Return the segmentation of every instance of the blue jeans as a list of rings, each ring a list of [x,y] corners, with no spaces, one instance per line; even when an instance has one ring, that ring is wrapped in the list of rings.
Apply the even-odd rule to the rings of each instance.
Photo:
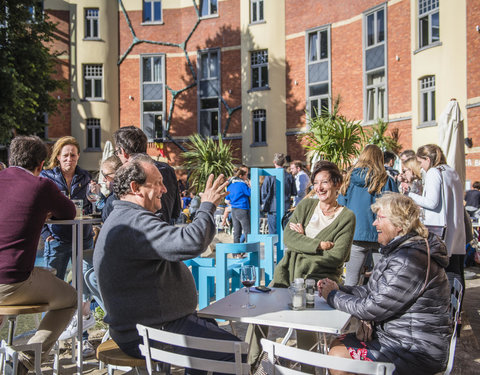
[[[277,217],[276,212],[272,212],[274,213],[268,213],[267,215],[267,219],[269,234],[275,234],[277,233],[276,218]]]
[[[213,319],[200,318],[194,313],[165,324],[162,329],[169,332],[197,337],[233,341],[242,341],[232,334],[218,327],[217,322]],[[235,362],[235,358],[233,354],[199,350],[186,348],[173,347],[176,353],[207,359]],[[143,358],[140,352],[138,345],[143,341],[140,337],[138,340],[124,344],[118,343],[119,347],[126,353],[137,358]],[[197,375],[206,374],[206,372],[200,370],[186,369],[184,373],[188,374]]]
[[[44,254],[45,266],[53,268],[56,270],[56,276],[62,280],[64,280],[67,267],[72,255],[72,243],[63,243],[57,240],[53,240],[49,242],[45,241]],[[84,259],[83,264],[83,274],[89,269],[93,267],[92,260]],[[93,248],[93,238],[88,239],[84,239],[83,245],[84,249],[89,249]],[[84,296],[84,301],[91,299],[90,293],[85,283],[83,284]]]

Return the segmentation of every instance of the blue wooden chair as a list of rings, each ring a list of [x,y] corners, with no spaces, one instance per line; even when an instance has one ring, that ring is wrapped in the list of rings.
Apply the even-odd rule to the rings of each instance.
[[[257,276],[260,274],[260,242],[252,242],[250,243],[218,243],[216,246],[216,264],[215,268],[216,288],[216,300],[223,298],[228,294],[240,288],[240,270],[242,265],[252,265],[256,266],[257,277],[256,284],[258,286],[261,278]],[[227,259],[228,254],[238,254],[241,253],[246,253],[246,257],[239,259]],[[230,279],[232,284],[232,288],[229,288]]]
[[[275,265],[275,260],[276,250],[278,247],[278,234],[247,234],[247,242],[255,242],[257,241],[264,244],[264,257],[260,259],[260,266],[265,272],[265,284],[267,287],[273,278],[274,269]]]

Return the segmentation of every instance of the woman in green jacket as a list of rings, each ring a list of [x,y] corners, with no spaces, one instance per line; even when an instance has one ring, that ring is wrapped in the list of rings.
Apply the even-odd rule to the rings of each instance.
[[[349,259],[355,228],[355,216],[353,212],[337,203],[337,195],[342,183],[342,176],[337,166],[333,163],[326,161],[319,161],[315,165],[311,180],[316,194],[314,198],[304,198],[296,208],[285,230],[284,242],[288,250],[274,270],[273,286],[287,288],[295,278],[311,278],[317,281],[326,277],[341,283],[341,277],[344,263]],[[247,332],[247,337],[253,334],[248,360],[252,367],[256,367],[261,352],[260,339],[262,335],[261,329],[264,335],[268,336],[268,327],[250,326]],[[297,347],[304,349],[310,349],[316,343],[316,335],[312,332],[297,330]],[[309,366],[302,366],[302,372],[314,373],[314,369]]]
[[[342,176],[337,166],[329,161],[321,161],[316,164],[311,177],[311,181],[316,194],[315,198],[306,198],[302,200],[295,210],[285,230],[284,238],[285,244],[288,249],[285,255],[275,269],[273,281],[275,287],[288,287],[295,278],[313,279],[317,281],[326,277],[340,283],[344,263],[348,261],[355,228],[355,214],[347,208],[339,205],[337,201],[337,195],[342,183]]]

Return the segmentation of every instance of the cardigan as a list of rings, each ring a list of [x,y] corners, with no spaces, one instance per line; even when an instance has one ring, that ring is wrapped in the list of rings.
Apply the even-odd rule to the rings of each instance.
[[[457,254],[464,255],[466,242],[465,231],[463,199],[463,187],[459,177],[455,170],[447,165],[442,165],[437,167],[433,167],[428,170],[426,174],[423,195],[412,193],[407,194],[420,206],[424,208],[424,224],[429,225],[446,225],[445,243],[447,247],[448,255]]]
[[[275,287],[289,287],[291,282],[296,278],[311,278],[317,280],[325,278],[340,282],[344,263],[349,260],[351,245],[352,245],[356,219],[352,211],[345,207],[335,220],[328,226],[319,232],[313,239],[290,229],[288,224],[285,229],[284,240],[288,250],[275,269],[273,281]],[[306,198],[301,201],[295,210],[289,222],[300,223],[306,228],[320,200],[313,198]],[[333,241],[335,246],[329,250],[319,250],[318,247],[321,241]]]

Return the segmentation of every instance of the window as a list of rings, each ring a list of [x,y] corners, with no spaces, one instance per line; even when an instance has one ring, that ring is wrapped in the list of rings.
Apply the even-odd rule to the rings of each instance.
[[[161,1],[159,0],[143,0],[143,21],[144,23],[148,23],[161,22],[162,20],[162,10]]]
[[[424,125],[431,124],[435,122],[435,76],[428,76],[420,79],[420,123]]]
[[[386,119],[387,115],[386,110],[387,106],[386,85],[386,39],[385,10],[383,7],[372,12],[365,14],[364,19],[364,55],[365,59],[364,84],[364,99],[365,107],[364,116],[366,122],[374,122],[380,119]]]
[[[424,47],[439,41],[439,0],[419,0],[418,4],[419,16],[419,48]]]
[[[258,51],[251,52],[251,66],[252,84],[252,88],[268,88],[268,50],[262,50]]]
[[[373,121],[385,118],[385,76],[384,69],[376,72],[367,74],[367,84],[366,88],[367,102],[367,121]]]
[[[258,110],[254,110],[253,113],[253,130],[254,132],[253,136],[253,140],[255,144],[265,144],[266,142],[266,112],[263,108]]]
[[[264,1],[262,0],[251,0],[251,8],[250,6],[251,14],[251,23],[255,23],[264,21]]]
[[[220,79],[219,50],[207,50],[199,53],[198,64],[198,76],[199,85],[198,90],[200,114],[199,115],[199,122],[200,134],[207,136],[217,136],[220,132],[221,125],[219,120],[220,98]]]
[[[329,29],[321,29],[313,31],[307,33],[306,63],[307,77],[307,109],[311,117],[315,117],[322,114],[322,112],[329,111],[330,83],[330,63],[329,59],[330,53]]]
[[[205,17],[213,15],[216,15],[218,12],[217,0],[200,0],[200,4],[199,8],[200,14],[201,17]]]
[[[99,9],[95,8],[91,8],[93,9],[85,9],[85,38],[88,39],[98,39],[99,37]]]
[[[100,124],[100,119],[92,118],[86,120],[87,136],[87,149],[92,150],[101,150],[100,143],[100,129],[101,131]]]
[[[142,56],[142,102],[143,124],[143,130],[149,139],[163,138],[164,134],[163,120],[164,116],[164,101],[165,95],[164,80],[165,68],[163,55],[151,55],[149,56]]]
[[[43,15],[43,1],[39,0],[40,1],[35,1],[34,0],[33,5],[28,6],[28,11],[30,12],[31,16],[31,21],[34,22],[39,21],[42,19]]]
[[[102,91],[103,92],[102,84],[103,86],[103,69],[102,65],[84,65],[84,95],[85,99],[103,99]]]

